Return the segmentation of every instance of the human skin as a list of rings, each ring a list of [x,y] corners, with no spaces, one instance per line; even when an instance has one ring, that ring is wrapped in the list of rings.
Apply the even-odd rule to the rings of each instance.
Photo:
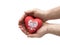
[[[59,29],[60,25],[56,24],[50,24],[45,22],[48,20],[55,19],[59,19],[60,17],[60,7],[58,7],[47,11],[46,12],[38,9],[35,9],[26,11],[24,15],[20,21],[19,19],[19,26],[24,33],[29,37],[41,37],[46,34],[49,33],[57,35],[60,35],[60,27]],[[40,18],[43,20],[43,26],[34,34],[30,34],[28,33],[26,28],[25,27],[24,23],[24,19],[26,15],[29,15]]]
[[[47,14],[46,12],[47,17],[46,15],[47,19],[47,20],[56,19],[60,19],[60,6],[55,8],[54,8],[47,11],[46,10]]]
[[[46,18],[47,16],[47,20],[56,19],[60,19],[60,6],[55,8],[54,9],[48,10],[46,16],[47,14]],[[56,35],[60,35],[60,24],[53,24],[49,25],[48,29],[49,27],[49,33],[55,34]]]
[[[37,9],[35,9],[31,10],[25,11],[25,13],[22,18],[21,16],[21,19],[20,19],[18,24],[20,29],[29,37],[29,35],[30,35],[32,34],[29,34],[29,33],[26,28],[24,22],[24,18],[29,15],[32,16],[40,18],[43,20],[43,24],[41,28],[35,33],[33,35],[35,35],[30,37],[41,37],[47,33],[48,31],[47,30],[48,26],[46,26],[50,24],[44,22],[46,21],[45,18],[45,12],[41,10]]]
[[[50,24],[48,28],[49,30],[49,32],[47,33],[49,33],[60,36],[60,24]]]

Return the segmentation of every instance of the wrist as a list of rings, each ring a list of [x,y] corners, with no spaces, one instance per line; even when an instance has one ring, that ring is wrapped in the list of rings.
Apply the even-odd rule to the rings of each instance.
[[[50,20],[51,16],[49,11],[46,11],[45,16],[46,20]]]
[[[54,34],[55,33],[56,33],[57,28],[56,30],[57,26],[54,24],[49,24],[48,29],[48,33]]]

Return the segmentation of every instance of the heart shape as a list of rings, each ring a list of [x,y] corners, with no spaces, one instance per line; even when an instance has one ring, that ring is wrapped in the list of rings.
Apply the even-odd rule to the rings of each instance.
[[[34,18],[31,16],[26,16],[25,21],[25,25],[29,33],[31,33],[31,34],[36,32],[42,25],[42,20],[38,18]]]

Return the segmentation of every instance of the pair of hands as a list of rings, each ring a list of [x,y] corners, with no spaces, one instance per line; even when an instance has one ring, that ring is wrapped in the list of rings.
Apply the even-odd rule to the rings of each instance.
[[[59,14],[60,14],[60,7],[57,8],[56,9],[52,9],[51,11],[47,11],[46,12],[38,9],[29,10],[25,12],[25,14],[23,15],[23,17],[19,20],[19,27],[28,37],[42,37],[44,35],[51,32],[55,34],[57,34],[60,35],[60,32],[59,31],[60,31],[60,28],[59,27],[60,25],[53,25],[53,24],[46,23],[46,21],[51,19],[57,19],[57,18],[60,18],[60,15]],[[37,32],[33,34],[29,34],[29,32],[27,31],[26,27],[25,28],[24,19],[26,16],[30,15],[30,16],[34,16],[35,17],[41,18],[43,20],[43,24],[42,27]],[[58,31],[55,30],[58,29]],[[50,30],[53,30],[53,31],[50,31]],[[54,10],[52,11],[52,10]],[[58,27],[56,28],[56,27]],[[59,33],[58,32],[59,32]]]
[[[24,15],[21,19],[20,21],[19,19],[19,26],[24,33],[29,37],[41,37],[47,33],[48,33],[48,26],[49,24],[45,22],[47,21],[46,12],[42,11],[38,9],[33,9],[35,10],[30,10],[26,11]],[[24,18],[28,15],[41,18],[43,21],[43,26],[34,34],[29,34],[29,31],[28,33],[26,27],[25,29]]]

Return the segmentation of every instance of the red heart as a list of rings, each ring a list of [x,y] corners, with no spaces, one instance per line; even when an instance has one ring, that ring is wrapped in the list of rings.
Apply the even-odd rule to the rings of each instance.
[[[42,20],[38,18],[34,18],[31,16],[27,16],[25,19],[25,25],[29,33],[31,33],[31,34],[36,32],[42,25]]]

